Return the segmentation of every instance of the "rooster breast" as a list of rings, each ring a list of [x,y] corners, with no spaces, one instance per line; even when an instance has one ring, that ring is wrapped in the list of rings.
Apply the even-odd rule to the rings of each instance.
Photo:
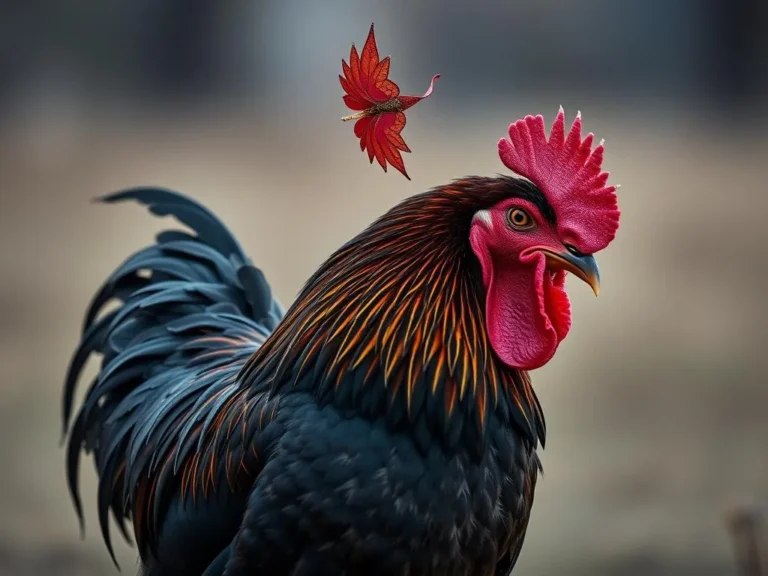
[[[409,433],[390,433],[383,422],[344,417],[333,405],[319,406],[312,395],[296,393],[281,397],[279,414],[271,425],[280,429],[268,460],[253,486],[242,526],[234,542],[225,574],[234,576],[257,573],[307,575],[334,574],[359,575],[494,575],[499,565],[513,565],[527,523],[538,461],[534,452],[512,431],[498,426],[490,438],[486,453],[476,459],[461,451],[449,453],[437,445],[420,452]]]

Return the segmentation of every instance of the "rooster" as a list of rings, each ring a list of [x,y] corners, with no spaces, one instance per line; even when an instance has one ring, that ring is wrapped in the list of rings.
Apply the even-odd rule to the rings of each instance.
[[[92,453],[99,478],[97,505],[102,534],[111,554],[110,511],[126,539],[131,524],[145,576],[332,575],[506,575],[513,569],[523,544],[540,467],[537,449],[545,442],[545,420],[527,372],[548,362],[570,329],[570,309],[564,281],[568,271],[598,290],[599,276],[594,254],[607,246],[617,232],[619,216],[615,191],[602,170],[603,145],[592,148],[592,134],[582,139],[580,116],[566,134],[562,108],[548,137],[542,116],[529,116],[512,124],[497,148],[503,163],[517,175],[465,178],[404,200],[333,254],[311,277],[287,312],[276,302],[262,273],[252,265],[233,235],[206,208],[172,191],[149,188],[132,189],[102,198],[105,202],[138,201],[158,216],[172,215],[192,230],[160,232],[155,244],[133,255],[110,276],[87,310],[81,341],[68,369],[63,401],[69,489],[82,524],[78,476],[81,453]],[[76,384],[87,359],[94,353],[102,355],[100,371],[75,411]]]

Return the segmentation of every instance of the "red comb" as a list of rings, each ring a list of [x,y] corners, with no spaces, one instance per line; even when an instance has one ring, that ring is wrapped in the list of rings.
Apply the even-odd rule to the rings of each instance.
[[[499,154],[506,167],[536,184],[556,211],[560,233],[580,251],[589,254],[605,248],[614,238],[619,224],[619,211],[615,192],[617,186],[607,186],[608,173],[601,171],[604,149],[602,142],[592,151],[593,133],[581,139],[581,117],[579,112],[567,136],[564,129],[564,112],[561,106],[547,139],[543,116],[528,116],[509,125],[509,139],[503,138],[498,143]]]

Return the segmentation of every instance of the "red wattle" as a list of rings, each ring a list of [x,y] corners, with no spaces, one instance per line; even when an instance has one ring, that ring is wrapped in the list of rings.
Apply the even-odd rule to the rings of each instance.
[[[545,256],[539,252],[534,252],[522,261],[494,258],[475,231],[470,237],[473,250],[481,263],[486,291],[486,322],[492,347],[501,360],[511,367],[527,370],[539,368],[552,358],[560,342],[568,333],[570,326],[570,305],[565,289],[565,273],[561,271],[554,273],[546,269]]]
[[[543,283],[544,289],[545,307],[547,315],[555,330],[559,341],[562,341],[568,334],[571,324],[570,302],[565,287],[566,271],[559,270],[553,273],[547,272]]]
[[[508,263],[494,262],[491,274],[491,281],[487,291],[486,317],[491,343],[498,356],[507,364],[513,367],[526,370],[537,368],[546,363],[554,354],[558,341],[556,332],[545,314],[543,279],[545,271],[543,258],[533,265],[512,265]]]

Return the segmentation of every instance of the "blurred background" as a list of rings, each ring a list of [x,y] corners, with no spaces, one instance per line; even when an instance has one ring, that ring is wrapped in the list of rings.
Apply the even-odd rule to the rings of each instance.
[[[768,501],[768,398],[766,226],[768,167],[768,5],[758,0],[446,0],[254,1],[158,0],[53,2],[29,0],[0,16],[0,551],[0,575],[115,574],[98,532],[94,474],[84,466],[87,537],[82,543],[65,486],[63,452],[59,449],[61,384],[87,302],[108,272],[170,222],[155,220],[138,207],[94,205],[91,197],[140,183],[173,187],[207,204],[236,234],[287,305],[304,281],[330,253],[400,199],[463,175],[502,172],[495,145],[510,122],[527,113],[543,113],[549,124],[561,103],[569,120],[582,109],[586,129],[607,140],[606,166],[618,184],[623,220],[617,239],[600,258],[604,282],[598,300],[582,285],[572,284],[574,329],[553,362],[533,377],[548,419],[549,440],[527,540],[515,575],[736,575],[737,565],[724,514],[735,504]],[[422,93],[433,73],[443,73],[432,98],[411,111],[404,136],[414,153],[405,156],[412,181],[369,165],[348,125],[338,121],[345,111],[336,74],[353,41],[360,47],[373,20],[381,53],[393,55],[392,76],[405,93]],[[135,552],[122,544],[117,551],[124,572],[135,573]]]

